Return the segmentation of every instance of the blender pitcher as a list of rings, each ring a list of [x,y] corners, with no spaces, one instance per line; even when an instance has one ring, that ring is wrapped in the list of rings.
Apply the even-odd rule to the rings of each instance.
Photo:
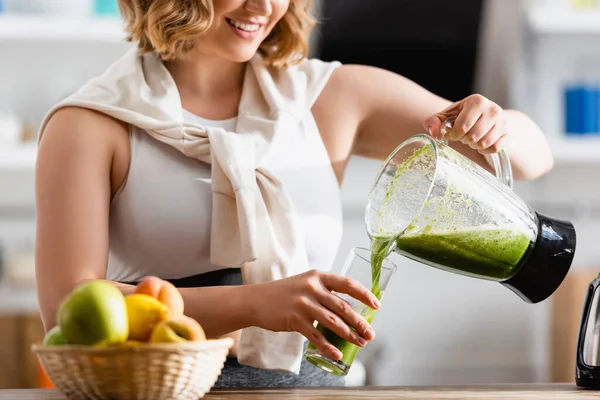
[[[492,156],[496,177],[477,164],[453,149],[443,140],[436,139],[426,134],[418,134],[408,139],[396,148],[377,175],[376,181],[369,194],[365,212],[366,230],[372,242],[372,251],[384,257],[393,251],[401,255],[436,268],[476,278],[496,281],[509,288],[527,302],[536,303],[548,298],[561,284],[571,265],[574,255],[576,239],[575,229],[571,223],[546,216],[532,209],[512,190],[512,172],[508,158],[504,150]],[[453,118],[443,123],[442,138],[452,127]]]

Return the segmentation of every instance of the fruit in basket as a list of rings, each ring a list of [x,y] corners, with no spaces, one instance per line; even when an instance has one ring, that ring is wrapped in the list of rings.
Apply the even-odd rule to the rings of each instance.
[[[59,326],[55,326],[47,332],[44,338],[43,342],[43,346],[51,346],[64,345],[69,344],[67,340],[64,336]]]
[[[169,307],[170,315],[180,315],[184,313],[184,301],[178,289],[170,282],[154,276],[145,277],[136,287],[135,293],[144,294],[154,297]]]
[[[86,345],[111,344],[121,343],[127,341],[129,329],[125,299],[120,290],[109,282],[101,280],[86,281],[79,285],[67,295],[61,304],[57,315],[58,325],[63,335],[70,344]]]
[[[151,343],[178,343],[192,341],[202,341],[206,340],[206,336],[204,330],[198,322],[192,318],[185,315],[177,315],[162,321],[157,324],[153,330],[150,340]]]
[[[154,327],[161,321],[169,317],[169,310],[167,306],[155,298],[149,295],[136,293],[125,297],[125,301],[127,306],[127,310],[129,329],[129,340],[144,341],[148,341]]]

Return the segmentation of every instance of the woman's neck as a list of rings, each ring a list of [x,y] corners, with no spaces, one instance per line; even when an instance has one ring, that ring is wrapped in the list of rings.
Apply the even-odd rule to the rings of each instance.
[[[182,104],[185,109],[193,113],[209,119],[226,119],[237,115],[237,110],[241,96],[246,64],[233,62],[215,58],[188,55],[181,59],[166,61],[165,65],[174,79],[181,97]]]

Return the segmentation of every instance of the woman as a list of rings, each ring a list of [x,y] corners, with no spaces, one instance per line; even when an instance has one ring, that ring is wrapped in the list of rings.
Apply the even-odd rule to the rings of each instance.
[[[383,160],[402,140],[425,129],[438,136],[443,119],[456,115],[452,146],[485,168],[492,169],[485,156],[504,148],[510,153],[515,179],[534,179],[552,168],[552,156],[543,135],[531,120],[517,111],[504,110],[478,94],[452,104],[400,76],[375,68],[305,60],[311,23],[308,0],[227,0],[167,1],[119,0],[130,38],[138,43],[139,53],[131,52],[48,113],[42,125],[36,175],[37,216],[36,267],[38,282],[52,281],[37,288],[45,328],[53,327],[59,302],[76,284],[89,279],[108,279],[128,294],[144,276],[157,275],[180,286],[187,314],[201,322],[209,337],[233,336],[237,343],[216,386],[294,386],[343,384],[343,380],[320,371],[302,360],[303,335],[331,358],[342,357],[313,326],[315,319],[360,347],[376,336],[365,320],[347,307],[331,291],[345,292],[375,309],[380,305],[365,286],[329,273],[342,234],[339,189],[348,159],[353,154]]]

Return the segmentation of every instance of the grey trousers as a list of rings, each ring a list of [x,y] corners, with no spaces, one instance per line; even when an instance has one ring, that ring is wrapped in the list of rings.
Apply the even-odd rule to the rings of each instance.
[[[265,370],[239,364],[235,358],[228,358],[220,376],[214,387],[217,388],[244,388],[251,387],[255,388],[278,387],[305,387],[309,386],[326,387],[339,387],[345,385],[345,378],[328,373],[318,368],[311,364],[303,358],[299,375],[285,373],[281,372]]]

